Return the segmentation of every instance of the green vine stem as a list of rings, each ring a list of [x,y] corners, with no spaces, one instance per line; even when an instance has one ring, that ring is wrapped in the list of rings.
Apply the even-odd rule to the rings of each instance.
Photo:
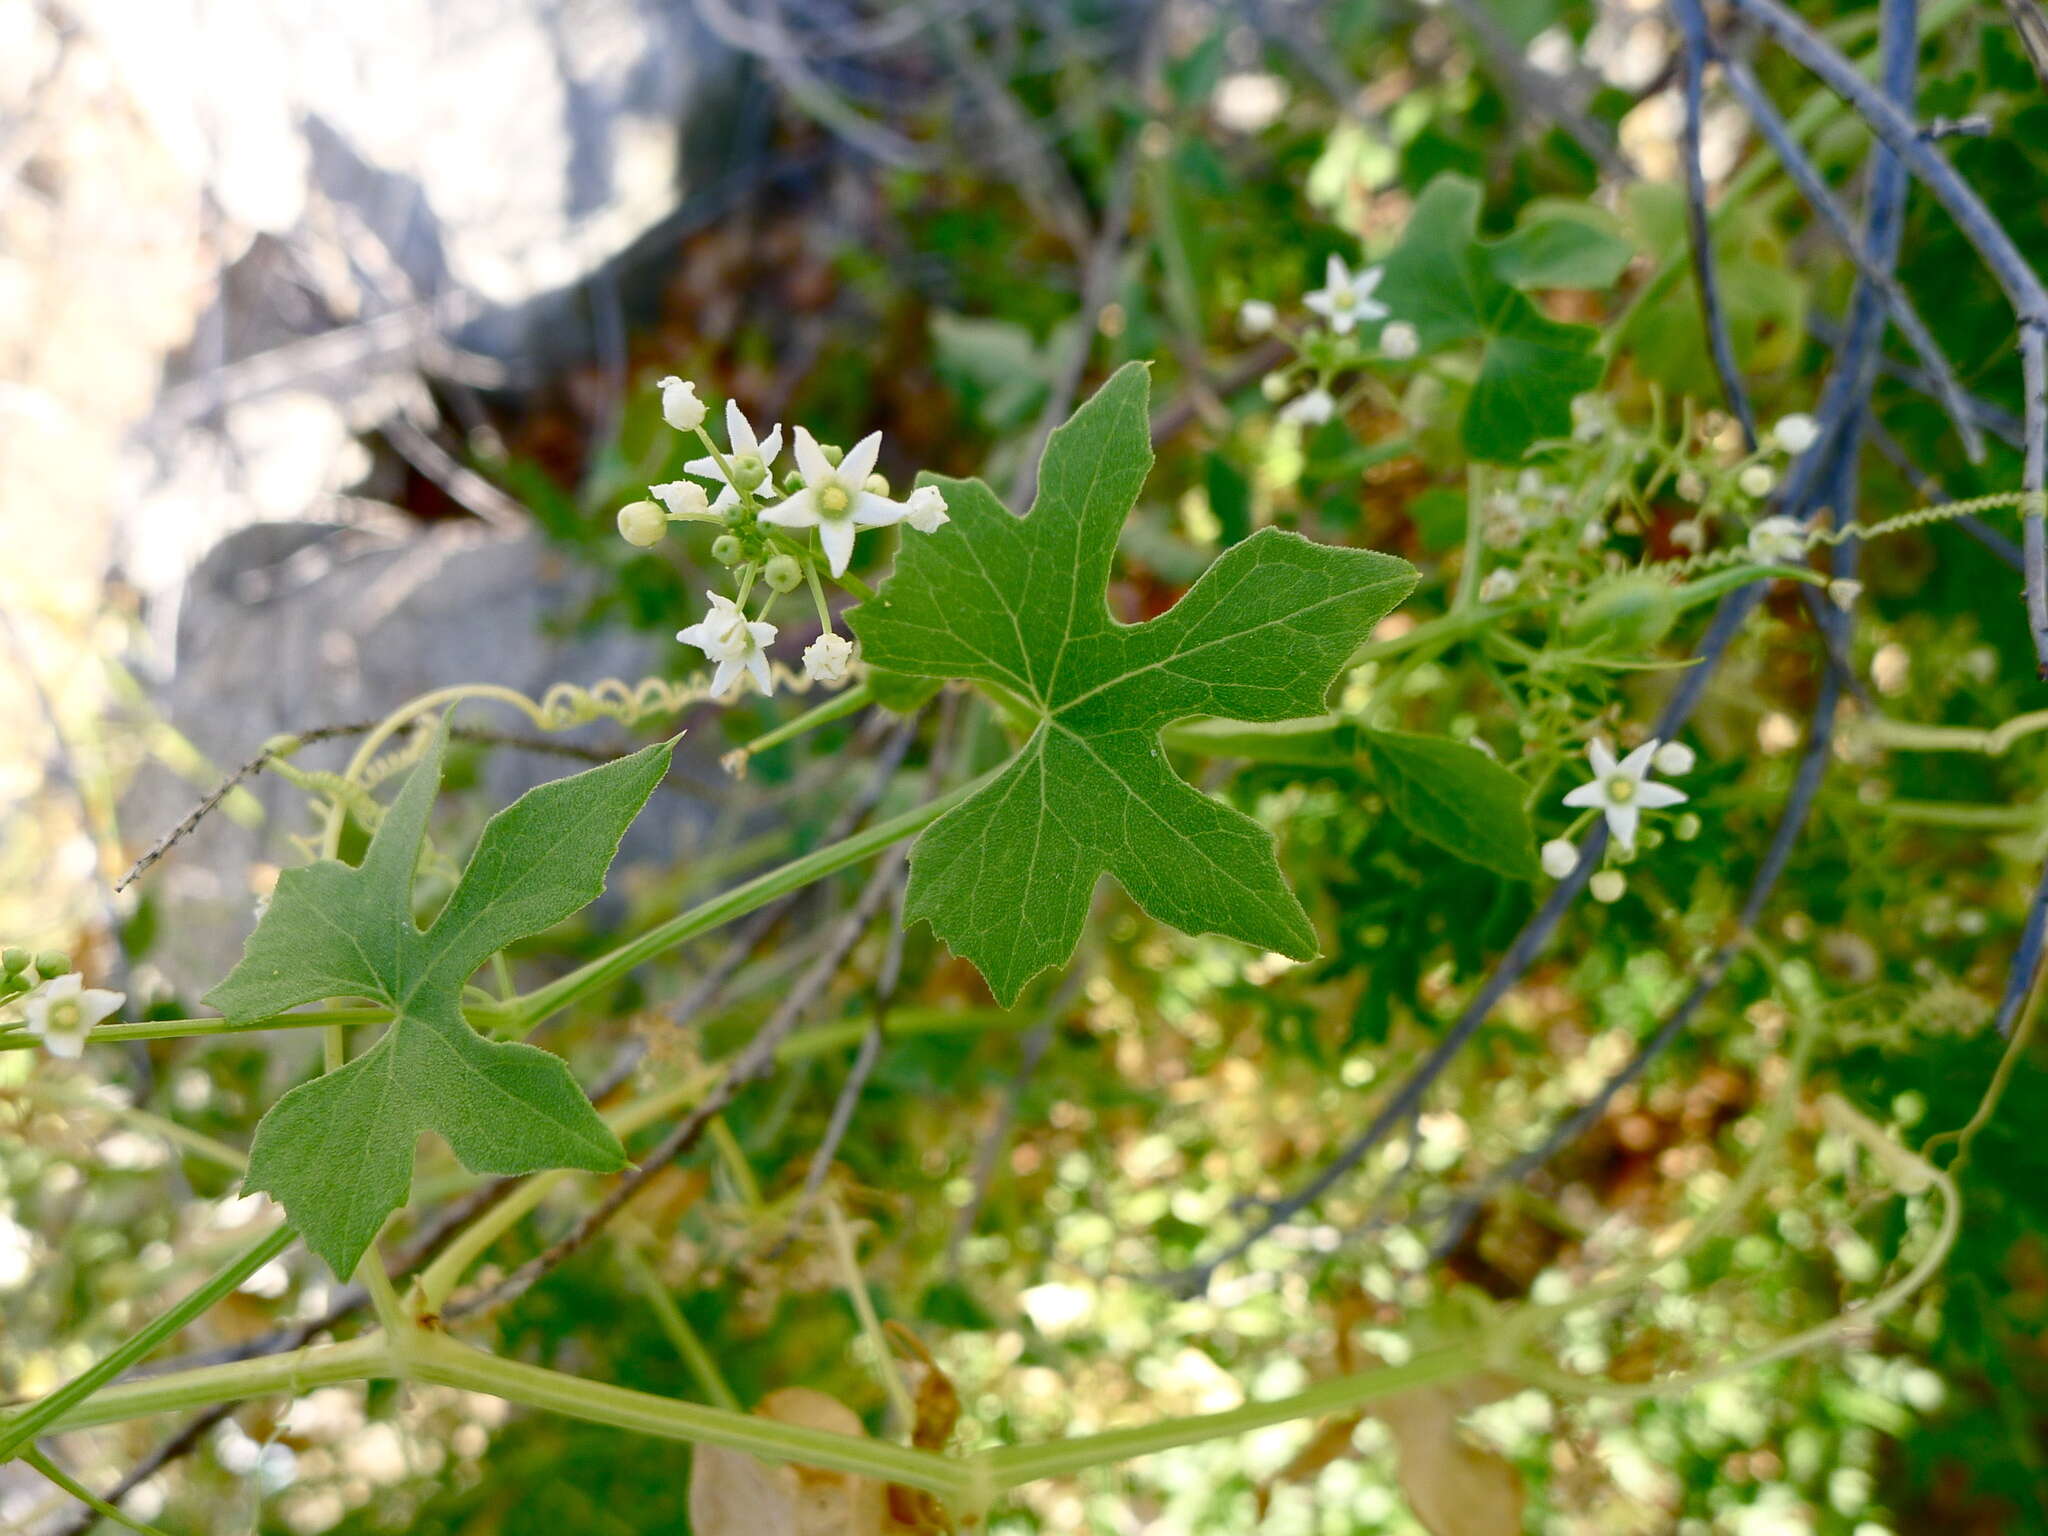
[[[244,1251],[237,1259],[80,1374],[27,1407],[0,1420],[0,1463],[10,1458],[41,1433],[64,1422],[68,1411],[94,1397],[106,1384],[148,1356],[290,1246],[296,1235],[287,1227],[281,1225]]]
[[[666,950],[749,913],[771,901],[881,851],[923,829],[991,783],[1003,771],[1000,766],[925,803],[735,887],[660,924],[606,954],[517,1000],[513,1007],[519,1032],[528,1032],[542,1021]]]

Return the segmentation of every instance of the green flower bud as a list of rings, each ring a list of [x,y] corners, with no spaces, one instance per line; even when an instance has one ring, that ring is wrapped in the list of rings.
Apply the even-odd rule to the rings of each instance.
[[[796,558],[786,553],[774,555],[766,562],[762,574],[767,585],[777,593],[787,593],[801,585],[804,579],[803,568]]]
[[[799,471],[793,468],[786,472],[781,481],[782,489],[786,495],[792,495],[803,488],[805,483],[803,477]]]
[[[869,493],[886,498],[891,494],[888,479],[878,472],[870,475],[864,485],[864,489]]]
[[[746,552],[745,547],[740,538],[729,532],[718,536],[711,543],[711,555],[722,564],[730,566],[738,563],[745,558]]]
[[[34,963],[36,970],[43,978],[48,979],[68,973],[72,967],[71,959],[66,952],[59,950],[46,950],[35,955]]]
[[[0,953],[0,970],[9,976],[25,970],[31,965],[33,958],[31,952],[21,947],[10,946]]]
[[[835,445],[821,445],[821,454],[829,464],[836,467],[841,463],[843,456],[843,449]]]
[[[659,543],[666,534],[668,521],[665,509],[651,500],[639,500],[622,507],[617,515],[618,532],[628,543],[640,548],[650,548]]]
[[[731,475],[731,482],[737,490],[750,493],[759,488],[768,477],[768,470],[757,454],[738,454],[728,459]]]

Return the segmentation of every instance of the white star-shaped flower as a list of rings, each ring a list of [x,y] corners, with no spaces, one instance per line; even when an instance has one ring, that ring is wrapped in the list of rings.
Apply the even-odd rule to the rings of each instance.
[[[1382,268],[1372,267],[1353,275],[1339,255],[1331,254],[1327,261],[1325,287],[1305,295],[1304,301],[1309,308],[1324,318],[1337,334],[1349,334],[1359,322],[1385,319],[1391,312],[1372,297],[1382,278]]]
[[[758,436],[736,402],[728,399],[726,409],[728,443],[727,462],[738,469],[743,460],[758,461],[764,474],[754,492],[756,500],[765,501],[777,496],[771,467],[782,449],[782,427],[775,424],[765,436]],[[738,492],[727,480],[716,459],[706,455],[688,461],[684,467],[686,473],[709,481],[720,488],[709,509],[720,513],[738,502]],[[662,487],[654,487],[656,494],[660,494]]]
[[[945,498],[937,486],[925,485],[916,488],[905,503],[904,521],[919,533],[931,534],[950,520]]]
[[[713,610],[705,619],[678,632],[677,641],[698,647],[716,666],[710,689],[713,697],[723,696],[743,671],[752,676],[764,696],[773,691],[764,648],[775,641],[777,626],[763,621],[749,620],[742,609],[730,599],[717,594],[707,594]]]
[[[836,684],[846,680],[854,651],[852,643],[835,633],[827,633],[819,636],[802,654],[807,675],[815,681],[825,684]]]
[[[93,1027],[115,1012],[125,1000],[125,994],[108,990],[83,988],[81,976],[73,971],[46,982],[20,1001],[25,1013],[27,1033],[39,1039],[54,1056],[75,1059],[82,1055],[87,1035]]]
[[[1641,810],[1665,808],[1685,802],[1689,798],[1681,789],[1647,779],[1660,743],[1651,739],[1617,762],[1606,742],[1596,739],[1589,745],[1588,756],[1595,778],[1563,796],[1565,806],[1601,810],[1614,837],[1624,851],[1632,851]]]
[[[881,434],[875,431],[845,452],[838,466],[832,465],[807,430],[799,425],[794,432],[794,452],[804,483],[801,489],[761,513],[762,521],[788,528],[816,528],[833,577],[842,576],[849,562],[858,529],[892,525],[904,519],[909,509],[903,504],[865,489],[879,456]]]

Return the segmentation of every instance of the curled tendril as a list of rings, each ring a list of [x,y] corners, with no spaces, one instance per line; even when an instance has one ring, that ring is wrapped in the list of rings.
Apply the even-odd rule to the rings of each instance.
[[[2026,509],[2041,499],[2041,493],[2006,491],[1963,500],[1933,504],[1872,523],[1850,523],[1834,528],[1805,528],[1799,536],[1806,545],[1837,546],[1851,539],[1872,540],[1924,526],[2011,507]],[[1633,575],[1647,573],[1680,579],[1750,561],[1756,557],[1745,545],[1740,543],[1680,560],[1644,564],[1624,574]]]

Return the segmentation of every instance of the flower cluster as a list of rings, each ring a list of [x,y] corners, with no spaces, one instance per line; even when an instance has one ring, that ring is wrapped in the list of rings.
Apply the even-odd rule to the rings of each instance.
[[[11,947],[0,953],[0,1005],[21,1011],[21,1027],[55,1056],[74,1059],[82,1055],[88,1032],[122,1006],[124,993],[84,987],[81,975],[71,970],[69,956],[55,950],[34,954],[24,949]]]
[[[710,553],[734,572],[736,594],[706,593],[712,609],[705,618],[678,631],[677,641],[698,648],[714,666],[711,691],[721,697],[746,676],[765,695],[773,690],[767,654],[779,631],[767,616],[779,597],[807,585],[823,632],[802,653],[806,675],[824,684],[845,682],[855,660],[853,643],[834,631],[819,572],[859,592],[847,571],[860,532],[902,524],[928,535],[950,521],[943,495],[935,486],[919,486],[904,500],[892,499],[888,482],[877,470],[882,434],[872,433],[847,450],[819,443],[802,425],[793,428],[790,445],[794,464],[777,479],[775,468],[785,443],[781,424],[759,433],[735,401],[725,405],[726,446],[722,451],[705,427],[708,411],[690,382],[672,376],[660,382],[664,418],[672,428],[697,436],[706,452],[683,465],[685,478],[649,487],[651,500],[632,502],[616,515],[620,535],[636,547],[651,548],[665,537],[670,523],[706,523],[720,528]],[[746,608],[758,585],[765,590],[751,615]]]
[[[1280,420],[1313,428],[1341,413],[1343,404],[1330,388],[1336,377],[1371,360],[1372,353],[1359,334],[1360,327],[1378,323],[1376,347],[1379,358],[1400,362],[1414,358],[1420,350],[1420,336],[1412,323],[1390,317],[1388,307],[1375,296],[1384,272],[1377,266],[1354,272],[1340,256],[1327,257],[1324,285],[1303,295],[1303,302],[1320,325],[1298,335],[1286,331],[1276,306],[1263,299],[1248,299],[1239,307],[1238,326],[1247,338],[1280,333],[1296,345],[1299,355],[1288,365],[1266,376],[1261,387],[1267,398],[1282,405]],[[1309,388],[1297,391],[1302,378],[1309,380]]]
[[[1652,771],[1677,777],[1691,771],[1697,761],[1693,750],[1682,742],[1648,740],[1618,760],[1606,740],[1594,739],[1586,749],[1593,778],[1563,795],[1563,805],[1605,818],[1612,841],[1625,859],[1634,855],[1643,811],[1669,809],[1690,799],[1684,791],[1651,778]],[[1561,881],[1578,868],[1579,850],[1569,836],[1552,839],[1543,844],[1539,857],[1545,873]],[[1597,901],[1618,901],[1627,885],[1620,870],[1603,869],[1593,876],[1589,886]],[[1682,839],[1698,833],[1697,818],[1688,813],[1677,830]]]

